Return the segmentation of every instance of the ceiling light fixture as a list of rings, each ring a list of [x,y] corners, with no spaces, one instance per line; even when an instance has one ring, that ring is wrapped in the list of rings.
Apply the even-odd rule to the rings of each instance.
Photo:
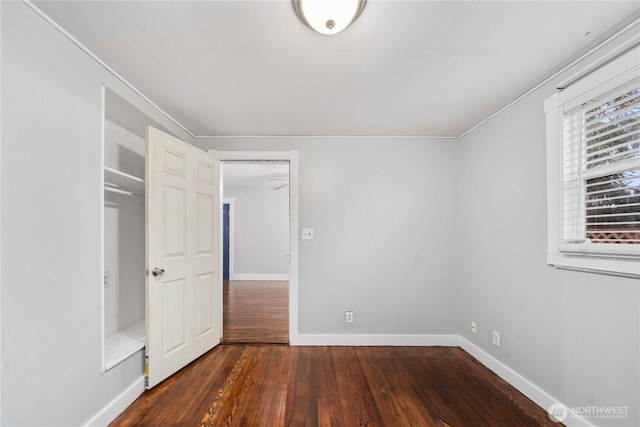
[[[292,0],[294,9],[300,20],[311,28],[322,34],[329,35],[337,34],[357,19],[364,8],[366,0]]]

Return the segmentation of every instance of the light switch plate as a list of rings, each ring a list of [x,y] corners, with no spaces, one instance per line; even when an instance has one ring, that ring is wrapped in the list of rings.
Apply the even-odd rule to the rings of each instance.
[[[314,238],[314,229],[312,228],[303,228],[302,231],[302,240],[313,240]]]

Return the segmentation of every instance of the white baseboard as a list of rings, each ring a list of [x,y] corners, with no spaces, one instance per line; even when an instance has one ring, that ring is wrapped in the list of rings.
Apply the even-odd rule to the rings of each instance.
[[[519,391],[545,410],[547,410],[554,404],[561,402],[530,381],[477,346],[461,336],[458,336],[458,346],[475,358],[486,367],[491,370]],[[590,422],[576,414],[569,413],[563,423],[569,427],[595,427]],[[568,404],[563,406],[569,408]]]
[[[361,335],[339,334],[290,334],[290,345],[293,346],[459,346],[457,335]]]
[[[144,380],[144,376],[142,376],[117,397],[106,406],[97,414],[85,424],[85,427],[107,426],[130,405],[145,391]]]
[[[263,274],[259,273],[255,274],[251,273],[234,273],[230,275],[230,280],[256,281],[289,281],[289,274]]]

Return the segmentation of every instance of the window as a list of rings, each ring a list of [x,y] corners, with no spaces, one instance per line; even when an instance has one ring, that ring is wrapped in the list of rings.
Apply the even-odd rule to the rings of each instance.
[[[640,65],[638,59],[640,52],[636,48],[584,77],[545,101],[545,110],[547,121],[548,212],[548,263],[560,267],[636,276],[640,277]]]

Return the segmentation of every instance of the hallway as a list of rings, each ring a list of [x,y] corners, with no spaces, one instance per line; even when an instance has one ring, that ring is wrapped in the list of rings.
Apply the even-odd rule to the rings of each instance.
[[[223,288],[224,314],[223,334],[222,343],[232,344],[285,344],[289,344],[288,313],[288,281],[233,281],[224,281]]]

